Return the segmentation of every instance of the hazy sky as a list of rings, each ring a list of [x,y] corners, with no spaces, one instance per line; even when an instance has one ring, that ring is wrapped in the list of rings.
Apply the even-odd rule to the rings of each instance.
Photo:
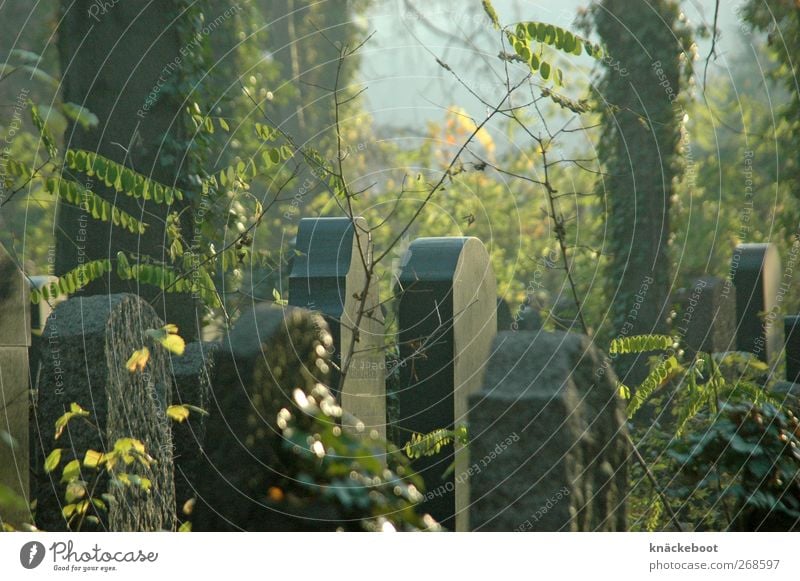
[[[376,123],[382,125],[419,127],[426,121],[441,119],[445,107],[455,105],[463,107],[475,116],[483,108],[466,90],[459,88],[450,75],[436,63],[434,55],[444,60],[468,83],[489,100],[503,95],[499,77],[491,74],[491,67],[498,67],[498,40],[482,10],[480,0],[377,0],[360,24],[375,35],[363,49],[361,77],[368,87],[366,104]],[[495,0],[494,4],[504,23],[522,20],[539,20],[574,29],[572,21],[579,7],[588,5],[587,0]],[[724,74],[732,53],[741,51],[741,34],[736,13],[742,1],[721,1],[718,25],[722,33],[717,45],[718,60],[709,73]],[[695,0],[682,2],[687,17],[693,25],[713,21],[714,0]],[[700,58],[704,59],[709,49],[709,40],[698,42]],[[465,44],[461,39],[469,39],[472,47]]]

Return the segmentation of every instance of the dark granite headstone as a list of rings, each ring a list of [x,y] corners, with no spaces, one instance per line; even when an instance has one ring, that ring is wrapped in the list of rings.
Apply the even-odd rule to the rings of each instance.
[[[323,313],[331,332],[334,350],[332,360],[335,365],[331,378],[331,385],[344,410],[364,423],[367,433],[376,431],[383,440],[386,436],[386,407],[384,337],[383,316],[379,304],[377,280],[373,277],[367,290],[365,303],[360,300],[367,278],[366,267],[372,262],[372,246],[365,222],[362,218],[356,218],[357,237],[350,218],[303,218],[299,224],[296,252],[289,280],[289,304]],[[347,374],[339,394],[340,375],[335,370],[344,368],[352,352]],[[359,320],[358,313],[363,304],[364,315]]]
[[[786,380],[795,383],[800,383],[800,316],[784,316],[785,353],[786,357]]]
[[[737,342],[737,350],[751,353],[767,363],[773,363],[780,350],[780,326],[777,320],[778,314],[778,289],[781,277],[780,257],[774,244],[739,244],[734,251],[731,266],[733,277],[733,283],[736,288],[737,322],[736,332]]]
[[[202,477],[197,484],[197,502],[192,519],[193,531],[279,531],[296,530],[300,521],[285,510],[277,510],[268,503],[267,492],[283,478],[278,455],[281,434],[275,422],[280,408],[287,407],[295,389],[299,388],[307,392],[318,382],[326,381],[329,369],[326,359],[332,340],[323,316],[310,311],[293,307],[281,308],[271,304],[260,304],[242,315],[220,346],[215,357],[215,371],[207,420]],[[332,524],[319,521],[319,527]]]
[[[31,467],[36,476],[37,525],[44,530],[61,531],[67,528],[61,513],[64,493],[60,468],[49,475],[43,473],[43,459],[56,447],[68,449],[69,454],[82,460],[87,449],[104,451],[119,438],[130,437],[140,439],[156,462],[145,474],[153,483],[149,494],[134,488],[112,488],[115,499],[100,527],[115,531],[141,531],[172,530],[174,526],[175,497],[171,430],[165,412],[172,393],[168,351],[152,343],[144,332],[164,325],[150,305],[135,295],[116,294],[105,296],[77,297],[59,304],[50,315],[46,327],[36,412],[38,441],[35,446],[39,452]],[[59,440],[54,440],[54,422],[67,410],[73,401],[91,412],[91,422],[72,421]],[[125,365],[132,352],[148,345],[151,357],[143,371],[131,373]],[[108,489],[108,481],[103,481],[99,490]]]
[[[470,526],[474,531],[601,531],[626,530],[627,443],[625,417],[622,401],[616,396],[616,381],[612,371],[604,365],[602,356],[585,336],[562,332],[501,332],[495,339],[482,390],[471,397],[469,418],[471,464],[466,471],[470,484]]]
[[[736,349],[736,292],[734,287],[715,277],[703,277],[698,279],[683,294],[680,304],[680,311],[675,322],[675,328],[684,341],[687,357],[692,358],[697,352],[714,353],[731,351]]]
[[[510,307],[508,303],[505,299],[498,297],[497,300],[497,323],[498,331],[504,331],[511,330],[511,327],[514,321],[512,316]]]
[[[30,388],[28,350],[31,342],[29,288],[23,274],[4,248],[0,244],[0,485],[8,487],[15,496],[29,504],[30,500],[29,481],[29,394]],[[0,524],[6,522],[13,526],[32,521],[30,510],[20,507],[9,507],[4,511],[0,507]]]
[[[467,422],[468,396],[480,388],[490,345],[497,329],[496,283],[487,251],[478,238],[421,238],[413,242],[403,258],[399,281],[399,333],[402,382],[398,393],[400,438],[397,442],[401,447],[412,433],[427,433],[440,428],[453,429]],[[468,530],[469,489],[466,482],[454,480],[453,473],[443,476],[453,461],[456,474],[464,471],[469,463],[468,450],[456,443],[454,453],[445,452],[415,460],[412,466],[423,476],[428,494],[421,508],[449,529]]]

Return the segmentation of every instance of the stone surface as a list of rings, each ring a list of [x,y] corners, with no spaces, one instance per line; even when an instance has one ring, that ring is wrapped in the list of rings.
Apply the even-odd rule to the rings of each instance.
[[[403,259],[399,279],[399,333],[402,381],[398,394],[400,438],[396,443],[402,447],[412,433],[426,433],[439,428],[454,428],[466,423],[469,396],[480,388],[489,347],[497,329],[496,283],[487,251],[477,238],[423,238],[413,241]],[[439,454],[414,460],[413,466],[423,477],[427,490],[445,492],[433,497],[426,497],[419,510],[429,513],[448,529],[468,530],[469,489],[466,482],[456,482],[452,474],[442,477],[453,461],[456,473],[462,473],[469,464],[469,451],[457,443]]]
[[[784,316],[785,355],[786,353],[786,380],[795,383],[800,383],[800,316]]]
[[[335,365],[331,378],[331,385],[344,410],[360,419],[365,425],[367,433],[374,430],[385,440],[386,434],[386,393],[383,316],[379,303],[377,280],[372,279],[367,290],[365,301],[359,300],[366,287],[367,267],[372,261],[372,246],[365,221],[360,217],[355,220],[358,236],[350,218],[305,218],[300,221],[296,243],[296,253],[289,279],[289,301],[291,305],[317,311],[324,315],[332,334],[334,350],[332,360]],[[336,368],[348,369],[343,384]],[[364,314],[359,318],[358,313],[363,306]]]
[[[778,292],[781,276],[780,258],[776,247],[771,244],[739,244],[734,251],[731,264],[733,283],[736,288],[737,322],[737,350],[752,353],[765,362],[772,363],[777,357],[781,348],[780,331],[780,324],[778,320]]]
[[[215,374],[209,406],[202,476],[197,486],[198,500],[192,520],[194,531],[275,531],[296,530],[302,526],[301,515],[289,514],[285,510],[275,510],[267,500],[267,491],[283,477],[277,453],[280,432],[276,426],[276,415],[286,405],[297,387],[308,391],[316,382],[327,380],[328,366],[325,359],[332,340],[323,316],[295,307],[281,308],[271,304],[261,304],[243,314],[222,342],[215,358]]]
[[[674,326],[683,339],[688,359],[698,352],[715,353],[735,350],[736,342],[736,291],[734,287],[723,280],[715,277],[703,277],[698,279],[684,292],[679,304],[680,310]]]
[[[105,296],[77,297],[62,303],[56,307],[47,321],[36,410],[37,428],[37,458],[32,463],[32,470],[37,476],[37,525],[44,530],[65,530],[66,524],[60,513],[64,487],[59,483],[61,469],[47,475],[43,472],[43,460],[54,447],[66,448],[64,456],[83,458],[86,449],[102,451],[113,445],[117,438],[130,437],[141,439],[156,463],[146,475],[152,482],[151,493],[115,490],[114,495],[117,501],[111,505],[107,519],[102,522],[101,528],[119,531],[148,531],[174,528],[174,510],[175,504],[171,431],[165,412],[172,391],[167,350],[151,343],[144,330],[162,327],[163,323],[148,304],[135,295],[118,294]],[[54,440],[54,423],[75,402],[91,412],[92,423],[73,421],[58,441]],[[125,365],[132,352],[146,345],[152,354],[143,372],[131,373]],[[103,481],[100,486],[104,489],[108,483]]]
[[[467,470],[470,483],[470,522],[472,531],[599,531],[626,530],[627,444],[625,418],[622,402],[616,395],[616,380],[600,352],[593,347],[585,336],[569,332],[501,332],[495,339],[482,390],[470,398],[470,446],[472,463]]]
[[[28,351],[31,339],[30,326],[30,304],[28,285],[21,271],[2,245],[0,245],[0,437],[0,485],[7,487],[19,498],[25,500],[26,504],[30,502],[29,469],[29,425],[30,385]],[[0,520],[17,526],[23,522],[32,522],[30,511],[21,506],[0,512]]]
[[[510,330],[514,321],[512,316],[510,307],[507,301],[502,298],[497,298],[497,324],[498,332]]]
[[[211,403],[211,387],[215,372],[214,363],[214,356],[219,347],[219,343],[201,342],[187,343],[183,356],[171,355],[171,374],[174,387],[172,403],[176,405],[188,405],[195,406],[207,411]],[[175,484],[177,508],[177,514],[181,515],[182,508],[188,499],[195,498],[199,480],[203,478],[203,468],[202,451],[205,440],[207,416],[191,410],[189,417],[185,422],[172,424],[172,434],[174,446]]]

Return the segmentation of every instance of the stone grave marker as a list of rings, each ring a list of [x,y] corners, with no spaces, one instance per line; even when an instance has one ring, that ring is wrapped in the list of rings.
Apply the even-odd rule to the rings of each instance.
[[[751,353],[767,363],[773,363],[781,348],[780,327],[776,320],[778,313],[778,292],[781,276],[780,256],[774,244],[739,244],[734,251],[731,266],[733,283],[736,288],[737,322],[736,330],[737,350]]]
[[[491,342],[497,331],[496,283],[487,251],[481,241],[472,237],[418,238],[409,247],[403,259],[398,279],[399,307],[399,334],[402,381],[398,393],[400,438],[396,443],[401,447],[413,433],[427,433],[440,428],[454,429],[467,422],[468,397],[479,389]],[[429,513],[447,528],[461,531],[469,529],[469,491],[467,482],[455,480],[453,474],[461,474],[469,465],[468,450],[456,442],[453,453],[446,452],[414,460],[413,466],[425,480],[427,495],[419,510]],[[453,461],[455,470],[443,476]]]
[[[786,380],[793,383],[800,383],[800,315],[784,316],[785,353],[786,357]]]
[[[2,245],[0,245],[0,487],[7,487],[18,501],[0,511],[0,520],[16,527],[25,522],[31,523],[29,480],[29,427],[30,385],[28,351],[31,342],[29,288],[22,272]]]
[[[616,382],[613,372],[586,336],[564,332],[539,331],[500,332],[495,339],[482,390],[471,397],[469,418],[471,464],[462,472],[456,472],[456,478],[470,478],[470,528],[477,531],[617,531],[626,529],[626,461],[628,454],[624,406],[616,394]]]
[[[694,281],[691,287],[687,289],[681,301],[681,311],[674,324],[686,347],[687,359],[699,352],[714,353],[731,351],[736,349],[736,290],[732,285],[726,284],[724,280],[714,277],[703,277]]]
[[[498,332],[510,330],[514,321],[509,304],[503,297],[497,297],[497,322]]]
[[[281,482],[282,475],[277,454],[281,443],[276,417],[281,408],[288,407],[294,389],[310,390],[317,381],[326,381],[328,370],[326,359],[332,340],[324,319],[319,313],[293,307],[281,308],[272,304],[261,303],[242,315],[217,351],[205,440],[203,473],[197,485],[198,501],[192,519],[193,531],[282,531],[297,530],[300,516],[270,506],[267,494],[271,486]]]
[[[134,488],[113,488],[114,502],[100,528],[116,531],[149,531],[174,529],[175,493],[173,474],[173,453],[170,421],[165,414],[172,390],[167,351],[149,341],[144,331],[159,328],[164,324],[149,304],[131,293],[72,298],[58,305],[51,314],[45,326],[36,412],[38,453],[30,468],[37,476],[37,525],[45,531],[66,531],[66,523],[61,513],[64,495],[60,468],[48,475],[43,472],[43,460],[56,447],[68,449],[63,453],[82,460],[87,449],[102,451],[111,447],[118,438],[132,437],[141,440],[156,463],[144,474],[153,482],[149,494]],[[54,440],[54,424],[74,401],[90,412],[91,423],[73,420],[58,441]],[[149,361],[141,372],[130,372],[125,364],[133,352],[145,346],[151,351]],[[104,491],[108,488],[108,481],[103,481],[98,488]]]
[[[289,304],[323,313],[333,338],[333,362],[335,366],[331,375],[331,388],[336,393],[343,408],[364,423],[366,432],[376,431],[381,438],[386,439],[386,407],[384,335],[384,319],[379,303],[377,280],[373,279],[367,289],[363,315],[359,319],[358,312],[362,305],[360,298],[365,289],[367,274],[366,266],[372,262],[372,247],[364,218],[356,218],[355,224],[348,218],[305,218],[300,221],[296,243],[296,251],[289,280]],[[352,351],[352,356],[344,383],[339,393],[340,376],[336,368],[343,369]]]

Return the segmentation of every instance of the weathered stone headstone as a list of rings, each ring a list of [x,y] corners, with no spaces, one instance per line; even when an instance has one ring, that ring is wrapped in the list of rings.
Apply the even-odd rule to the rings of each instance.
[[[687,357],[691,358],[697,352],[714,353],[731,351],[736,349],[736,289],[721,279],[714,277],[703,277],[694,281],[693,285],[684,292],[680,302],[680,312],[675,322],[675,327],[685,344]]]
[[[30,386],[28,352],[31,338],[30,327],[30,303],[28,285],[23,274],[4,248],[0,244],[0,487],[7,487],[19,501],[17,506],[0,508],[0,521],[16,526],[32,520],[28,505],[30,501],[29,486],[29,394]]]
[[[793,383],[800,383],[800,316],[784,316],[785,353],[786,359],[786,380]]]
[[[138,467],[139,474],[147,477],[153,482],[149,494],[134,487],[111,489],[116,502],[110,504],[107,519],[101,526],[114,531],[150,531],[174,528],[175,498],[171,427],[165,412],[172,393],[168,351],[150,342],[144,331],[164,326],[150,305],[135,295],[118,294],[105,296],[76,297],[58,305],[51,314],[46,325],[36,412],[39,454],[30,467],[37,476],[37,525],[44,530],[65,531],[66,523],[61,514],[64,494],[60,468],[47,476],[43,470],[43,460],[55,447],[67,448],[63,455],[82,459],[87,449],[102,451],[109,449],[117,439],[129,437],[141,440],[156,463],[149,469]],[[72,421],[58,441],[54,439],[54,423],[69,407],[73,401],[91,412],[91,422]],[[144,346],[150,349],[150,359],[141,372],[130,372],[125,364],[133,353]],[[109,486],[105,480],[97,489],[103,491]]]
[[[467,422],[468,397],[479,389],[490,345],[497,329],[496,283],[487,250],[477,237],[418,238],[409,247],[403,259],[399,279],[399,334],[402,382],[398,393],[400,438],[396,443],[401,446],[415,433],[427,433],[440,428],[454,429]],[[427,495],[419,510],[429,513],[448,529],[468,530],[469,489],[465,481],[456,481],[453,475],[462,473],[469,464],[468,450],[456,442],[454,453],[443,453],[414,460],[413,466],[425,480]],[[443,476],[453,461],[455,471]]]
[[[752,353],[765,362],[772,363],[781,349],[780,326],[777,320],[778,312],[778,292],[781,276],[780,256],[774,244],[739,244],[734,251],[731,264],[733,283],[736,288],[737,322],[736,332],[737,340],[737,350]]]
[[[302,515],[288,514],[286,507],[278,509],[271,505],[267,495],[270,488],[283,479],[278,456],[281,434],[275,419],[281,408],[288,407],[294,389],[310,390],[316,382],[326,380],[329,369],[325,359],[333,341],[321,314],[293,307],[282,308],[269,304],[260,304],[242,315],[232,330],[224,339],[217,353],[204,449],[204,468],[197,486],[198,500],[192,519],[193,531],[280,531],[297,530]]]
[[[470,478],[470,528],[479,531],[599,531],[626,530],[627,443],[624,408],[616,393],[616,382],[612,371],[603,364],[602,356],[584,335],[560,332],[523,332],[500,333],[495,339],[482,390],[471,397],[469,418],[471,463],[465,472],[456,472],[456,478]]]
[[[332,360],[335,365],[331,378],[331,387],[337,395],[344,410],[358,418],[364,423],[367,433],[375,430],[382,439],[386,438],[386,406],[384,336],[383,316],[379,304],[377,280],[373,277],[366,291],[366,301],[362,302],[361,297],[365,290],[368,267],[372,260],[372,244],[363,218],[356,218],[355,224],[348,218],[305,218],[300,221],[296,243],[296,252],[289,280],[289,301],[291,305],[317,311],[323,314],[331,332],[334,350]],[[349,367],[339,394],[340,377],[336,370]],[[359,310],[363,308],[363,315],[359,317]]]
[[[176,405],[188,405],[195,406],[207,411],[211,403],[211,387],[215,373],[214,364],[214,356],[219,347],[219,343],[201,342],[194,342],[186,345],[183,355],[171,355],[171,372],[174,388],[172,403]],[[181,511],[187,500],[195,498],[199,480],[204,479],[202,452],[205,440],[207,416],[191,410],[189,417],[185,422],[171,424],[174,447],[175,483],[178,516],[184,517]]]

